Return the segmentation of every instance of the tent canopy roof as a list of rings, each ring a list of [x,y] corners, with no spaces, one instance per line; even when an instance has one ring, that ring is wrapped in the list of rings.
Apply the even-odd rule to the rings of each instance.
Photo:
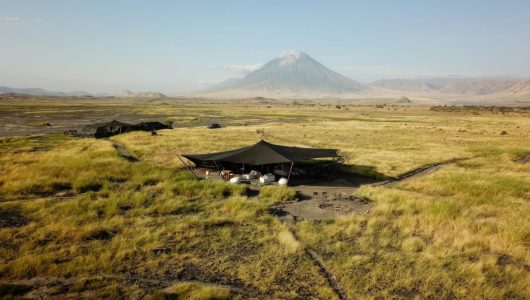
[[[259,165],[292,162],[307,160],[317,158],[336,157],[339,151],[338,149],[325,149],[305,148],[285,146],[272,144],[262,140],[254,145],[227,151],[204,154],[191,154],[181,155],[194,162],[215,161],[238,163],[253,165]]]
[[[127,128],[127,129],[132,127],[134,125],[125,123],[115,120],[113,120],[109,122],[97,123],[85,126],[82,130],[84,132],[88,132],[93,133],[102,131],[109,132]]]
[[[143,122],[136,124],[130,124],[122,122],[115,120],[110,121],[102,123],[97,123],[85,126],[81,131],[84,133],[104,136],[104,135],[108,136],[116,134],[139,130],[140,131],[146,131],[166,129],[171,129],[172,127],[168,125],[158,122]]]

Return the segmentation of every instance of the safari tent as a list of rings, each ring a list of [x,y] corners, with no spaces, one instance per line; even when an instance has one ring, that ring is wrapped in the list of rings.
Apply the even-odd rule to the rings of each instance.
[[[134,129],[134,125],[121,122],[116,120],[109,121],[111,122],[98,123],[85,126],[81,131],[81,133],[99,138],[103,137],[107,137],[131,131]]]
[[[135,125],[134,126],[134,130],[149,131],[165,129],[171,129],[173,128],[169,125],[164,124],[160,122],[142,122]]]
[[[227,165],[232,165],[237,164],[254,168],[282,164],[290,164],[289,172],[288,176],[290,177],[294,164],[299,162],[323,158],[333,158],[334,161],[339,159],[339,149],[333,149],[306,148],[273,144],[263,140],[253,145],[241,148],[226,151],[203,154],[186,154],[181,155],[192,162],[198,167],[209,166],[213,165],[218,169]]]
[[[122,122],[115,120],[108,122],[91,124],[84,127],[80,131],[74,130],[69,130],[64,132],[65,135],[80,137],[91,137],[100,138],[109,137],[115,135],[132,131],[151,131],[165,129],[169,129],[173,128],[169,125],[164,124],[160,122],[141,122],[137,124],[130,124]]]

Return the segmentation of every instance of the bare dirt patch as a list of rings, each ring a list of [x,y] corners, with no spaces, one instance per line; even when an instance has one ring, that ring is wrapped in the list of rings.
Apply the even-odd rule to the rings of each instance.
[[[370,184],[373,186],[381,186],[408,179],[429,174],[438,170],[445,166],[467,158],[464,158],[425,165],[395,178],[384,180],[375,183],[373,179],[363,178],[351,178],[343,175],[340,179],[329,181],[322,181],[312,184],[303,184],[292,186],[299,196],[299,201],[295,201],[284,203],[271,207],[271,213],[281,216],[288,214],[296,219],[321,220],[327,220],[334,219],[340,216],[365,214],[369,212],[373,205],[366,199],[360,198],[354,194],[358,187],[364,184]]]
[[[273,207],[281,213],[281,212],[291,214],[296,220],[301,220],[305,219],[312,220],[327,220],[334,219],[340,216],[349,215],[364,214],[368,213],[373,204],[358,198],[353,199],[355,200],[329,200],[313,199],[287,203]]]
[[[299,201],[294,201],[282,203],[271,208],[271,212],[279,216],[287,214],[291,215],[297,220],[327,220],[334,219],[340,216],[347,215],[363,214],[368,213],[372,205],[369,201],[360,198],[354,195],[357,186],[343,179],[333,181],[319,182],[318,184],[306,185],[301,185],[292,187],[297,193],[299,197]]]

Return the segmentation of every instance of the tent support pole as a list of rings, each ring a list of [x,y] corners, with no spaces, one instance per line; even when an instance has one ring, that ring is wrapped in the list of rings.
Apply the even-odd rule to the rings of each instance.
[[[221,170],[218,165],[216,161],[214,160],[213,162],[216,167],[219,173]]]
[[[291,175],[291,174],[294,164],[294,162],[292,162],[291,165],[288,176],[287,181],[288,183]]]
[[[340,156],[339,156],[337,160],[338,163],[337,164],[331,175],[329,176],[328,180],[331,180],[332,178],[340,167],[341,166],[344,164],[345,160],[345,158]],[[334,159],[335,161],[335,156]]]
[[[180,155],[177,154],[177,156],[179,159],[184,165],[184,166],[188,168],[193,175],[197,178],[198,178],[200,177],[196,175],[192,167],[185,162],[180,156]]]

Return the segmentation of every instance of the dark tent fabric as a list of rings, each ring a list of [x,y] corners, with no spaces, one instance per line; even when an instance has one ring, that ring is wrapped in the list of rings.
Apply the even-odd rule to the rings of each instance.
[[[160,122],[142,122],[135,125],[134,126],[134,130],[148,131],[166,129],[171,129],[173,128],[169,125],[164,124]]]
[[[198,165],[202,162],[216,161],[247,164],[252,165],[259,165],[294,162],[318,158],[337,157],[339,149],[325,149],[305,148],[284,146],[272,144],[262,140],[262,141],[250,146],[232,150],[206,154],[191,154],[181,155]]]
[[[136,124],[130,124],[121,122],[116,120],[109,121],[111,122],[98,123],[85,126],[82,130],[78,131],[74,130],[68,130],[64,132],[65,135],[79,137],[94,137],[99,138],[108,137],[123,133],[134,131],[151,131],[165,129],[172,129],[172,127],[159,122],[143,122]]]
[[[134,125],[121,122],[115,120],[111,120],[113,121],[102,123],[98,123],[85,126],[81,131],[83,133],[92,135],[95,137],[105,137],[114,135],[127,132],[134,130]]]

